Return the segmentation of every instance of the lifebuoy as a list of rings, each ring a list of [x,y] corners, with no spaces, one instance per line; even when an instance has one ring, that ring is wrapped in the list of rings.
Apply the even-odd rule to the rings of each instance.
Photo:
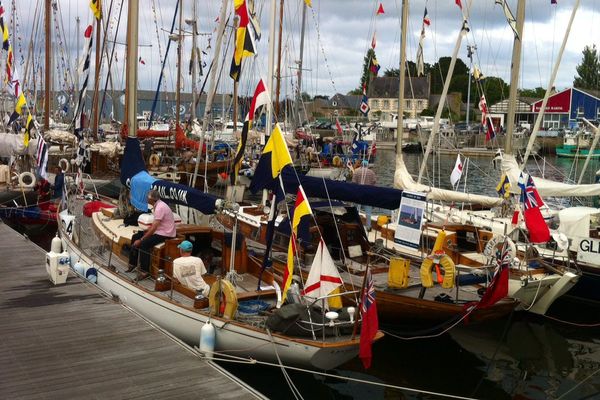
[[[454,288],[456,271],[454,263],[450,257],[444,253],[438,254],[434,254],[427,257],[421,264],[420,273],[422,286],[428,288],[433,287],[434,283],[432,273],[433,267],[436,266],[438,277],[438,282],[439,284],[441,271],[438,267],[439,266],[443,267],[444,271],[443,275],[443,279],[441,279],[441,286],[444,288]]]
[[[340,167],[342,165],[342,161],[340,157],[336,155],[336,156],[333,157],[332,161],[332,165],[336,167]]]
[[[36,178],[34,174],[30,172],[24,172],[19,175],[18,180],[19,185],[24,188],[32,188],[35,186],[36,182]],[[30,183],[25,183],[26,178],[30,179]]]
[[[154,153],[150,155],[149,160],[148,162],[150,166],[154,167],[158,167],[160,164],[160,158],[158,154]]]
[[[496,250],[500,245],[500,249],[506,240],[509,250],[510,258],[512,259],[516,257],[516,247],[513,241],[509,237],[505,237],[500,235],[494,235],[486,244],[483,252],[485,256],[490,257],[496,257]]]
[[[61,158],[58,163],[58,165],[61,169],[64,172],[68,172],[70,165],[69,161],[67,159],[63,158]],[[65,166],[63,168],[63,164],[64,162]]]
[[[220,279],[212,285],[209,294],[209,306],[211,313],[217,316],[221,316],[226,319],[233,319],[238,307],[238,302],[235,288],[231,282],[223,279]]]

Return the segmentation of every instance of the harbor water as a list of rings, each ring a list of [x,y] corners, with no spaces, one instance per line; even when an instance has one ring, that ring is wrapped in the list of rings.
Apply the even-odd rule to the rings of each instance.
[[[562,297],[550,309],[547,316],[536,316],[522,312],[514,313],[505,319],[481,324],[462,323],[457,326],[420,326],[418,330],[399,321],[393,326],[379,326],[387,335],[373,346],[373,362],[370,369],[365,370],[358,358],[324,375],[294,370],[284,370],[276,366],[222,362],[224,367],[271,399],[439,399],[447,395],[481,399],[600,399],[600,306]],[[494,195],[500,174],[489,157],[464,161],[467,184],[461,183],[460,190],[466,187],[472,193]],[[562,180],[565,175],[577,180],[583,161],[553,159],[532,159],[527,165],[535,175]],[[431,162],[428,169],[428,176],[437,186],[450,188],[449,176],[457,156],[443,156]],[[394,172],[394,152],[380,150],[374,166],[379,185],[392,186]],[[56,232],[41,229],[33,233],[20,230],[45,248],[49,248],[49,242]],[[417,172],[421,155],[405,154],[404,159],[410,172]],[[584,182],[590,182],[599,166],[597,161],[592,161]]]

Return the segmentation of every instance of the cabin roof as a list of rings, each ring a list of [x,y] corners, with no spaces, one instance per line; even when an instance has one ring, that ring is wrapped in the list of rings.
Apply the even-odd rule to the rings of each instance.
[[[368,94],[369,98],[398,98],[399,88],[399,77],[377,77],[369,84]],[[424,76],[422,77],[411,77],[406,81],[404,91],[404,98],[407,99],[417,98],[422,99],[429,99],[430,91],[429,76]]]

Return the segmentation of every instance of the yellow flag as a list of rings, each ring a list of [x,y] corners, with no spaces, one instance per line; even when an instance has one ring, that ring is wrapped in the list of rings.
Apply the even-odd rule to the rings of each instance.
[[[96,19],[101,19],[101,7],[100,0],[91,0],[90,3],[90,7]]]
[[[305,0],[305,2],[308,7],[312,7],[312,0]]]
[[[25,96],[21,93],[18,98],[15,108],[15,112],[20,115],[22,115],[23,111],[23,107],[27,106],[26,105],[26,101]]]
[[[29,142],[31,133],[31,129],[33,128],[33,119],[30,113],[28,113],[28,115],[25,129],[24,140],[24,147],[28,147]]]
[[[278,177],[284,167],[293,163],[286,143],[280,128],[279,124],[275,124],[273,131],[263,150],[263,154],[270,153],[271,161],[271,170],[272,178],[274,179]]]

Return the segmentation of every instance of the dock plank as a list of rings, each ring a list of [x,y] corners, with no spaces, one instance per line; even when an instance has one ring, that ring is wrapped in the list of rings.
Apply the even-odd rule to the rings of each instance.
[[[195,398],[236,399],[262,398],[260,394],[248,388],[213,364],[200,359],[187,348],[124,307],[105,297],[94,285],[71,276],[65,285],[55,286],[47,279],[44,265],[44,251],[4,224],[0,222],[0,236],[4,239],[0,244],[0,309],[4,320],[0,327],[0,392],[3,398],[58,399],[85,398],[96,399],[135,398],[146,399],[190,399]]]

